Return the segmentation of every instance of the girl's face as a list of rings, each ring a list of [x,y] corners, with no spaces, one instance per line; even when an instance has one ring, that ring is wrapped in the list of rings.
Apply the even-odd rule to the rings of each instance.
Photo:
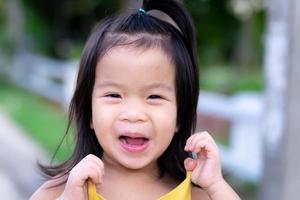
[[[104,151],[103,158],[104,162],[108,161],[130,169],[141,169],[156,163],[157,159],[166,149],[170,143],[176,130],[176,117],[177,112],[175,88],[175,70],[166,54],[158,48],[143,50],[130,47],[114,47],[97,63],[96,70],[95,83],[92,98],[92,119],[91,126],[95,131],[98,140]]]

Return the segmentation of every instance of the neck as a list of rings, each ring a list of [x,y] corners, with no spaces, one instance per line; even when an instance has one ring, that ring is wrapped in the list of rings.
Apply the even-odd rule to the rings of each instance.
[[[119,199],[121,195],[125,199],[145,199],[146,196],[148,200],[149,199],[156,199],[170,191],[178,183],[171,178],[165,175],[162,179],[159,176],[159,168],[156,162],[151,163],[145,167],[138,169],[130,169],[111,159],[104,154],[102,158],[105,168],[104,178],[103,183],[98,185],[97,192],[102,195],[107,199]],[[132,191],[140,191],[137,193],[132,193]]]
[[[105,173],[107,177],[112,177],[110,178],[116,177],[120,178],[121,177],[126,177],[126,179],[130,178],[142,180],[149,180],[147,181],[153,180],[157,180],[159,177],[159,170],[158,166],[156,162],[154,162],[143,168],[137,169],[133,169],[127,168],[121,164],[117,163],[109,158],[104,154],[102,160],[104,164],[105,168]]]

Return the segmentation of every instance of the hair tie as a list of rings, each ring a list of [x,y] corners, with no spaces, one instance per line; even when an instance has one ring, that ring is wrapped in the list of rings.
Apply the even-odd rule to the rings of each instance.
[[[143,8],[139,8],[139,10],[138,11],[142,13],[146,14],[146,12]]]

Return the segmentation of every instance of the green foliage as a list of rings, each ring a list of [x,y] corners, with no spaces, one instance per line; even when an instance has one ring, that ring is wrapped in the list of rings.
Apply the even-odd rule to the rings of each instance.
[[[109,0],[62,0],[58,3],[54,1],[26,0],[22,0],[25,10],[26,26],[26,35],[35,49],[47,55],[65,59],[72,58],[79,58],[86,39],[95,24],[101,19],[118,11],[120,6],[120,0],[115,1]],[[229,0],[185,0],[184,2],[191,13],[196,26],[199,55],[199,59],[202,66],[221,65],[238,65],[239,60],[236,57],[239,51],[239,47],[242,21],[236,17],[228,7]],[[255,28],[254,39],[248,39],[255,42],[254,48],[256,53],[250,64],[255,65],[260,64],[262,59],[262,34],[264,30],[264,10],[254,14]]]
[[[255,40],[255,45],[254,45],[257,57],[258,63],[262,63],[263,62],[264,48],[264,35],[266,28],[266,13],[263,11],[259,11],[255,16],[255,20],[256,24],[255,29],[255,35],[254,42]]]
[[[56,105],[47,101],[40,97],[30,93],[22,89],[12,85],[4,82],[0,82],[0,107],[4,109],[29,135],[32,138],[42,145],[46,149],[50,155],[53,155],[59,143],[65,132],[67,122],[67,118],[65,113]],[[57,154],[57,160],[63,160],[67,158],[70,154],[72,150],[73,146],[71,138],[66,139]]]
[[[26,26],[26,35],[36,51],[39,51],[47,55],[65,59],[68,58],[78,57],[78,47],[82,47],[85,40],[94,26],[100,19],[117,11],[119,5],[119,1],[93,0],[76,0],[72,1],[66,0],[62,0],[58,3],[54,1],[26,0],[22,0],[25,10]]]
[[[241,71],[243,70],[237,70],[237,67],[231,66],[223,66],[215,67],[217,66],[212,67],[206,67],[201,71],[200,76],[200,81],[201,89],[204,89],[227,94],[232,94],[238,92],[247,90],[254,91],[263,91],[263,79],[261,71],[258,67]]]
[[[197,43],[200,63],[202,67],[216,65],[238,65],[239,61],[236,56],[239,51],[240,38],[242,29],[243,21],[235,16],[228,7],[229,0],[186,0],[184,1],[194,20],[197,34]],[[255,41],[255,56],[249,65],[256,65],[261,63],[262,58],[262,37],[265,25],[264,16],[264,10],[253,15],[255,38],[247,38],[251,41]],[[254,49],[249,50],[254,52]]]
[[[186,0],[185,3],[190,11],[192,15],[196,27],[197,35],[198,48],[200,56],[200,60],[204,67],[208,64],[221,64],[227,61],[229,57],[236,42],[240,23],[234,15],[228,11],[227,6],[228,1],[220,0]]]
[[[46,19],[38,14],[33,8],[25,4],[25,16],[26,14],[25,26],[26,38],[34,44],[34,48],[41,53],[44,54],[48,55],[52,53],[51,50],[52,43],[51,38],[51,29],[49,25],[47,23]]]
[[[1,29],[4,25],[4,16],[5,18],[4,13],[4,0],[0,0],[0,27]],[[3,32],[2,30],[1,32]]]
[[[8,13],[5,11],[7,2],[4,0],[0,0],[0,50],[2,54],[6,54],[1,56],[6,57],[10,57],[13,52],[14,46],[14,42],[10,39],[5,26],[6,26],[6,17],[8,17],[4,14]]]

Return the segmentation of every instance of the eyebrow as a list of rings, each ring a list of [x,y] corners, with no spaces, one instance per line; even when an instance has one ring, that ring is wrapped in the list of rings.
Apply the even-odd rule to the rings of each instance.
[[[144,87],[145,90],[149,90],[158,88],[171,92],[175,91],[173,87],[163,83],[159,82],[157,82],[149,84]],[[122,88],[123,86],[120,84],[119,83],[108,80],[106,80],[101,82],[96,85],[96,88],[109,87],[111,86],[116,87]]]
[[[99,82],[101,83],[96,84],[96,88],[108,87],[109,86],[121,87],[121,83],[120,85],[119,83],[107,80],[103,81]]]
[[[158,88],[169,91],[170,92],[174,91],[174,88],[168,85],[163,83],[157,82],[158,83],[153,83],[146,86],[146,87],[144,88],[149,90]]]

